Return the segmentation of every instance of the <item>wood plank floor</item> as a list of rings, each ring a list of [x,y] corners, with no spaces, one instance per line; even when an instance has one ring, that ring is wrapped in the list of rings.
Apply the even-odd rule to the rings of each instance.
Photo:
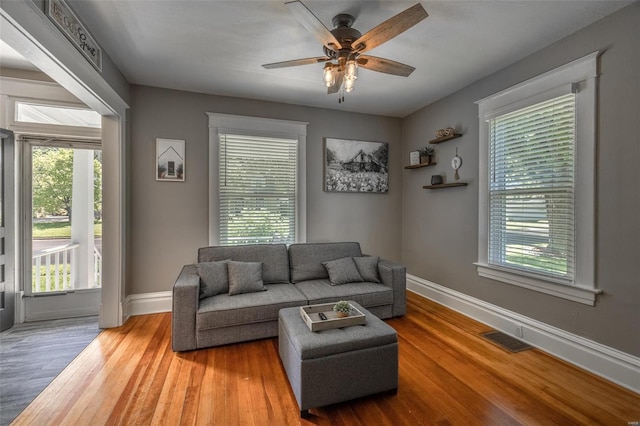
[[[311,419],[302,420],[278,355],[277,339],[268,339],[178,354],[172,352],[170,346],[170,314],[161,314],[133,317],[122,327],[103,331],[38,397],[15,421],[15,425],[99,425],[103,424],[144,425],[148,424],[271,425],[315,424],[320,425],[583,425],[623,425],[640,420],[640,395],[626,390],[535,349],[511,354],[480,337],[489,327],[409,292],[407,316],[386,321],[398,331],[400,363],[398,395],[380,395],[311,410]]]

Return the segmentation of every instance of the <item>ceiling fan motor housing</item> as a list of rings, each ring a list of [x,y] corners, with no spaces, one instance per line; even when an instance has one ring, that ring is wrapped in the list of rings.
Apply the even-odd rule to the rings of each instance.
[[[335,50],[330,49],[325,46],[323,50],[325,54],[332,59],[345,58],[345,60],[352,55],[353,50],[351,44],[363,35],[357,30],[351,27],[355,19],[352,15],[346,14],[338,14],[333,18],[332,22],[335,28],[330,31],[340,43],[340,47],[336,46]]]

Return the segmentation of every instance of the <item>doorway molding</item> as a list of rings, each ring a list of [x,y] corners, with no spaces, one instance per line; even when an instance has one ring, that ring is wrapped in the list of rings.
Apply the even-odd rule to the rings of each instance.
[[[43,2],[23,1],[9,1],[0,3],[0,38],[10,46],[88,106],[102,115],[103,167],[103,231],[103,286],[101,292],[101,306],[99,316],[99,324],[102,329],[123,325],[124,320],[123,301],[125,293],[126,250],[126,163],[127,113],[129,107],[121,92],[128,98],[129,85],[109,60],[104,63],[102,74],[93,68],[46,17],[39,7]],[[120,94],[114,87],[120,88]]]

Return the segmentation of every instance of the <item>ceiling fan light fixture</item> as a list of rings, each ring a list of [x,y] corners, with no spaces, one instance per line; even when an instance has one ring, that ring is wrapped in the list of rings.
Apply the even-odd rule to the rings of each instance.
[[[336,74],[336,68],[334,64],[332,63],[326,63],[323,70],[323,82],[324,86],[328,88],[335,84]]]
[[[357,79],[358,75],[357,76],[358,70],[357,63],[355,59],[351,59],[346,62],[345,77],[346,80],[353,80]]]
[[[344,81],[344,91],[348,93],[352,92],[355,88],[355,78],[345,78]]]

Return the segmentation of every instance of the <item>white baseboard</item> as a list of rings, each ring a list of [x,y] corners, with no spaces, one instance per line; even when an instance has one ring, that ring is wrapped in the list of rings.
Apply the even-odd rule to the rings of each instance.
[[[172,308],[172,291],[164,291],[162,292],[158,292],[128,295],[125,299],[123,311],[125,320],[132,316],[166,312],[170,312]]]
[[[640,394],[640,358],[636,357],[511,311],[412,275],[407,274],[407,289],[494,328],[515,337],[557,357]]]
[[[97,308],[79,308],[77,309],[73,309],[55,310],[44,312],[33,313],[29,314],[27,318],[22,322],[42,321],[53,320],[63,318],[74,318],[78,317],[95,316],[99,314]]]

